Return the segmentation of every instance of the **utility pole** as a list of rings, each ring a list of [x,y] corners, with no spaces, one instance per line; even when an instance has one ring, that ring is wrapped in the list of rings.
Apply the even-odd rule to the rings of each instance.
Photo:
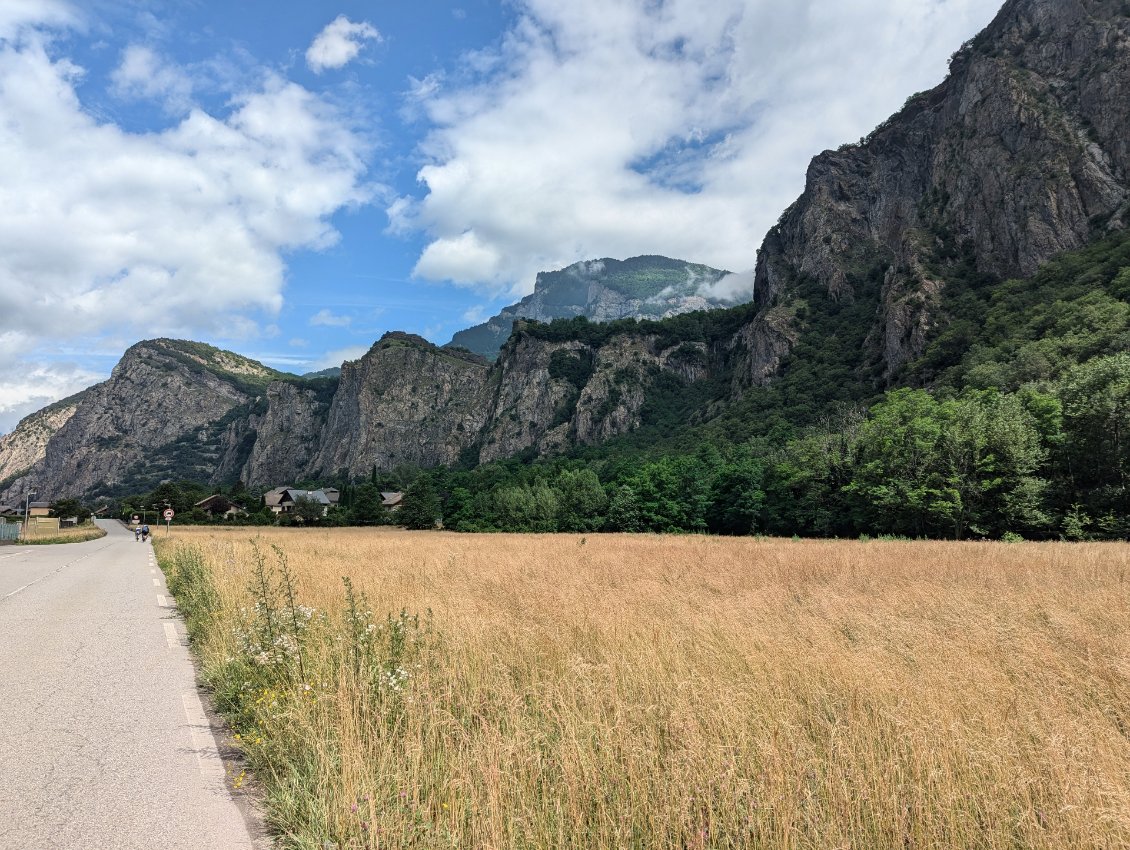
[[[38,495],[36,491],[29,491],[25,496],[25,504],[24,535],[24,540],[28,540],[29,526],[29,517],[30,497]]]

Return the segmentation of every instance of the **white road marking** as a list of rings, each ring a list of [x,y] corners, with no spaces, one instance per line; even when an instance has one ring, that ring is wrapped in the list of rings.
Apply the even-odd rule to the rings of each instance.
[[[159,607],[167,607],[166,602],[166,597],[163,595],[157,595],[157,603]]]
[[[150,571],[151,574],[155,574],[156,573],[156,569],[151,568]]]
[[[51,577],[65,569],[90,557],[107,546],[101,546],[99,548],[61,566],[51,572],[8,593],[0,599],[2,601],[14,596],[26,589],[34,585]]]
[[[225,769],[197,692],[193,691],[182,695],[182,702],[187,720],[193,748],[196,755],[200,771],[206,782],[222,788],[225,781]]]
[[[180,646],[180,641],[175,625],[172,623],[167,622],[163,624],[168,648],[175,648]]]
[[[21,592],[36,582],[33,582],[26,584],[7,594],[2,598],[6,599]]]
[[[153,581],[153,585],[159,587],[160,585],[160,579],[158,578],[153,578],[152,581]]]

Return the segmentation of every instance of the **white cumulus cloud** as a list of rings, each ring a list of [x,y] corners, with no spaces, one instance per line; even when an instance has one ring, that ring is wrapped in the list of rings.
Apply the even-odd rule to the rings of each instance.
[[[536,272],[592,257],[661,254],[727,268],[750,269],[765,231],[802,189],[807,161],[821,150],[858,139],[899,107],[909,94],[942,81],[949,54],[991,19],[998,0],[861,0],[849,4],[834,0],[714,0],[705,4],[695,0],[514,0],[518,19],[496,50],[470,54],[457,73],[409,82],[407,99],[433,126],[421,149],[427,161],[418,173],[421,195],[400,197],[389,208],[390,232],[427,234],[414,273],[427,280],[450,280],[492,294],[530,292]]]
[[[54,401],[73,394],[97,382],[103,376],[70,362],[40,363],[16,369],[7,369],[0,385],[0,434],[10,431],[23,417],[40,409]]]
[[[18,372],[29,354],[44,345],[81,344],[112,333],[125,338],[162,336],[270,336],[270,319],[281,307],[285,251],[331,247],[339,237],[330,219],[338,210],[368,203],[376,190],[366,179],[368,148],[358,133],[321,97],[272,73],[263,72],[254,88],[235,94],[225,114],[211,114],[193,106],[165,130],[133,134],[86,111],[75,88],[83,71],[58,52],[45,25],[67,25],[60,12],[35,24],[30,14],[18,20],[19,38],[4,37],[17,19],[0,3],[0,204],[0,340],[0,373]],[[165,70],[153,79],[153,95],[186,95],[174,69],[151,52],[127,53],[117,78],[119,86],[142,86],[145,69]],[[31,389],[18,387],[0,400],[0,433],[11,427],[13,413],[26,405]],[[41,383],[55,397],[75,387],[74,371]]]
[[[713,283],[701,283],[698,288],[698,294],[704,297],[741,303],[752,299],[754,286],[754,270],[744,272],[727,274]]]
[[[338,315],[333,313],[328,309],[322,309],[309,319],[309,325],[314,326],[339,327],[348,327],[352,322],[352,317],[345,315]]]
[[[366,41],[381,41],[381,35],[375,27],[366,22],[352,22],[344,15],[340,15],[318,34],[307,50],[305,56],[308,67],[317,74],[327,69],[338,69],[352,61],[359,53]]]
[[[120,65],[113,71],[111,78],[115,94],[120,97],[145,98],[163,101],[172,112],[185,113],[192,107],[193,80],[186,72],[164,62],[152,48],[141,45],[131,45],[124,51]]]
[[[0,5],[0,41],[14,38],[26,27],[46,24],[56,26],[78,26],[78,17],[66,0],[1,0]]]
[[[368,352],[371,346],[367,345],[356,345],[330,351],[308,362],[308,371],[319,371],[330,368],[339,367],[346,361],[358,360]]]

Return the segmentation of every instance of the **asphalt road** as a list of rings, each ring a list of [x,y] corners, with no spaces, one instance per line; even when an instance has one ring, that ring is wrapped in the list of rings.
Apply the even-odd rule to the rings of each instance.
[[[88,543],[28,547],[0,546],[0,848],[106,848],[114,850],[169,848],[258,848],[270,846],[254,823],[245,800],[237,802],[230,791],[231,781],[200,701],[182,624],[176,617],[149,544],[140,543],[117,522],[104,522],[108,536]]]

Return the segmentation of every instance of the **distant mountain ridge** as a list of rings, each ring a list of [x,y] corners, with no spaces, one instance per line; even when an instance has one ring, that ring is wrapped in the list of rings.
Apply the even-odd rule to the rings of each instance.
[[[559,270],[538,273],[534,292],[485,322],[456,333],[448,345],[464,348],[493,360],[510,335],[515,320],[521,318],[544,322],[581,316],[598,323],[626,318],[657,319],[694,311],[734,306],[752,297],[752,290],[744,299],[709,291],[732,273],[704,265],[655,255],[645,255],[622,260],[608,258],[579,262]]]
[[[334,377],[306,380],[197,344],[155,339],[129,348],[110,380],[82,393],[53,418],[33,413],[0,447],[0,468],[21,473],[0,483],[0,504],[21,499],[29,488],[46,498],[145,491],[166,477],[255,484],[360,476],[402,464],[423,467],[551,455],[635,433],[649,440],[690,424],[704,428],[685,441],[697,450],[717,431],[731,439],[767,433],[750,422],[786,434],[846,405],[856,411],[893,386],[938,386],[938,375],[956,375],[953,386],[1016,389],[1028,381],[1056,380],[1071,363],[1126,350],[1130,332],[1130,144],[1130,19],[1121,0],[1008,0],[989,28],[956,53],[944,83],[916,96],[865,139],[813,158],[804,192],[769,232],[758,255],[756,300],[736,307],[637,320],[631,309],[665,310],[663,299],[726,289],[724,272],[655,256],[580,264],[541,275],[534,293],[485,324],[456,335],[454,344],[498,354],[493,363],[454,347],[440,348],[409,334],[388,334]],[[1019,329],[1024,333],[1001,349],[1001,340]]]

